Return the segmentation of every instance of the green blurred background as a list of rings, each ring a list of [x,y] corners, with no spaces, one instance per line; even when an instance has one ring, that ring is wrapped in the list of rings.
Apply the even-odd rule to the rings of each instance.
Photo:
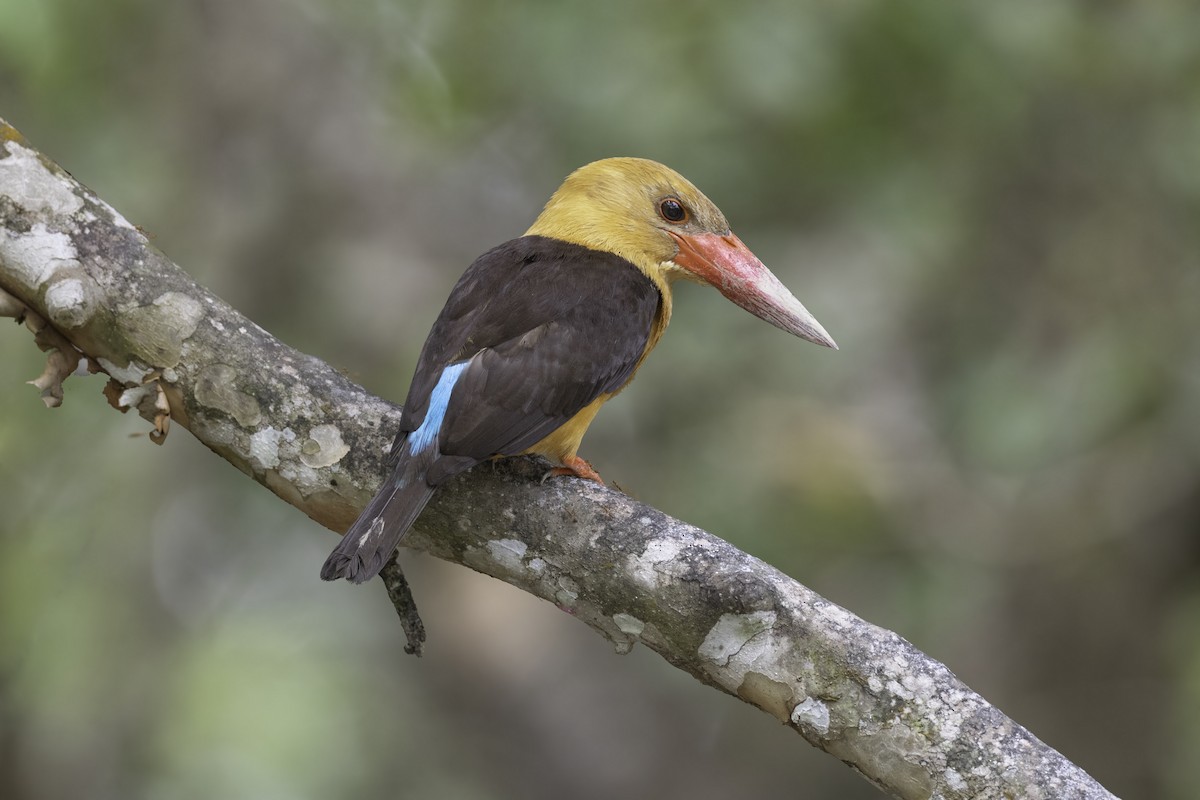
[[[682,286],[671,331],[634,386],[601,413],[583,448],[600,472],[638,498],[729,539],[869,620],[899,632],[1121,796],[1194,799],[1200,791],[1200,223],[1200,7],[1189,3],[1003,2],[535,2],[267,0],[0,0],[0,115],[123,213],[196,278],[292,345],[330,361],[379,394],[402,400],[420,343],[450,286],[474,255],[523,231],[566,172],[599,156],[638,155],[663,160],[695,181],[840,342],[840,353],[809,346],[755,320],[710,291]],[[42,363],[27,333],[7,325],[0,332],[0,790],[4,798],[714,798],[736,797],[877,798],[874,788],[764,715],[701,686],[640,647],[626,658],[564,613],[493,580],[411,553],[404,559],[431,634],[426,658],[410,659],[383,591],[320,584],[316,571],[335,539],[176,430],[161,450],[145,440],[146,422],[110,411],[97,378],[72,379],[64,408],[47,412],[27,385]]]

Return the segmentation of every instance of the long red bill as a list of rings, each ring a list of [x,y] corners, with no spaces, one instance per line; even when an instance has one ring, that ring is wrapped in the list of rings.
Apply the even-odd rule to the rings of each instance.
[[[718,290],[727,298],[756,316],[788,332],[814,343],[837,350],[837,345],[816,319],[803,305],[733,233],[722,235],[707,233],[685,235],[669,231],[680,247],[674,262]]]

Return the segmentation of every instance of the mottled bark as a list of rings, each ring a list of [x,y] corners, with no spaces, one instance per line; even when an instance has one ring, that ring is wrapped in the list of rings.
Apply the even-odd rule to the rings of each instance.
[[[539,482],[544,466],[519,459],[464,474],[440,491],[406,544],[491,575],[554,603],[608,637],[622,653],[639,641],[700,680],[763,709],[897,798],[1111,798],[1091,777],[994,708],[946,669],[895,634],[871,625],[726,542],[609,489],[572,479]],[[52,405],[80,354],[111,377],[109,402],[137,409],[162,432],[169,417],[248,475],[331,530],[346,528],[381,477],[384,457],[399,416],[398,407],[368,394],[325,363],[287,347],[186,276],[120,215],[0,121],[0,315],[24,317],[50,355],[39,385]]]

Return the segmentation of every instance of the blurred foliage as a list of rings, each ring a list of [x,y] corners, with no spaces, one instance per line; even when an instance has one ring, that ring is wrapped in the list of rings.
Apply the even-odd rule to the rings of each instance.
[[[524,229],[568,170],[603,155],[643,155],[669,163],[699,184],[843,345],[838,354],[801,344],[696,287],[681,287],[671,331],[635,385],[601,414],[583,449],[603,474],[640,499],[731,539],[871,621],[897,630],[1123,797],[1194,798],[1200,786],[1193,759],[1200,746],[1200,164],[1200,8],[1188,3],[905,2],[517,2],[0,0],[0,115],[124,213],[197,278],[285,340],[344,369],[373,390],[400,400],[433,314],[470,258]],[[567,616],[494,581],[417,556],[406,560],[432,634],[427,657],[409,660],[382,592],[320,585],[315,573],[333,539],[176,431],[161,451],[145,442],[143,422],[111,414],[95,377],[72,380],[63,409],[47,413],[23,381],[41,370],[28,335],[8,327],[0,348],[0,796],[12,798],[642,797],[879,796],[866,782],[753,711],[695,684],[641,649],[624,659]]]

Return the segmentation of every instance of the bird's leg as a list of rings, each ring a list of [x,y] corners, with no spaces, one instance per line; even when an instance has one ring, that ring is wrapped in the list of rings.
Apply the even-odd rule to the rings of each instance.
[[[567,456],[562,458],[563,466],[551,469],[543,479],[560,476],[572,476],[593,481],[603,486],[605,485],[603,480],[587,461],[577,456]]]

